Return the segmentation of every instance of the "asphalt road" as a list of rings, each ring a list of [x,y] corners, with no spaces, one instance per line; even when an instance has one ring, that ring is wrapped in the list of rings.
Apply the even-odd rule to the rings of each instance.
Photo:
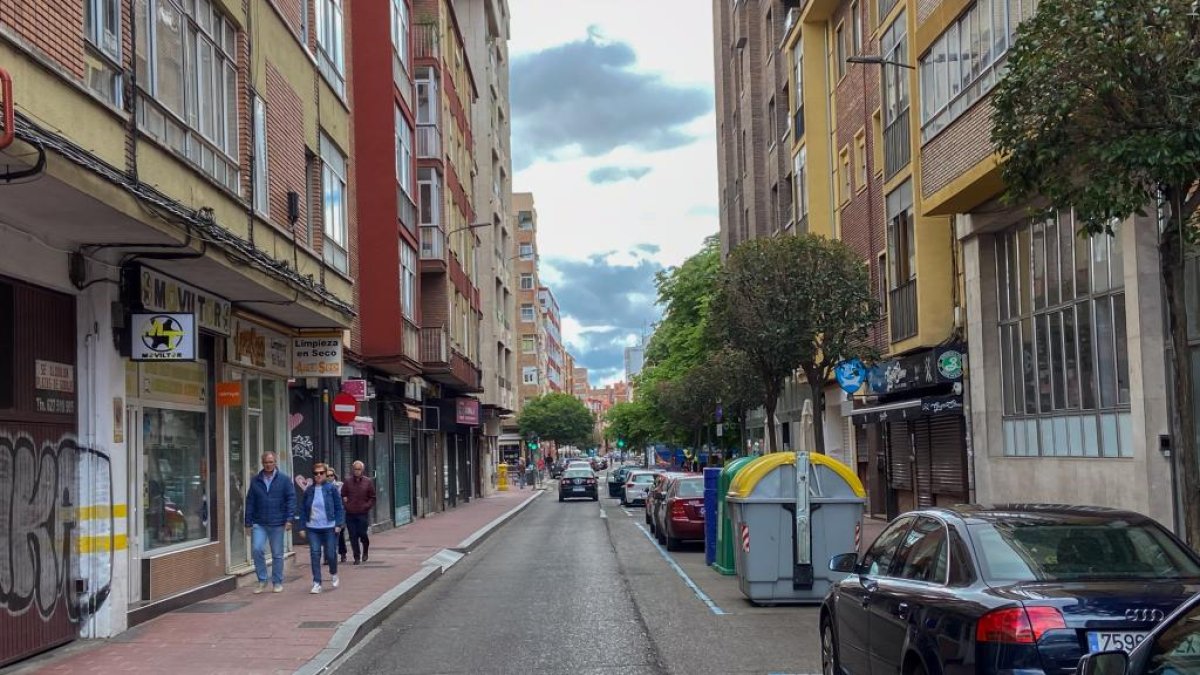
[[[740,595],[734,577],[722,577],[704,566],[702,546],[668,555],[645,535],[641,508],[622,509],[615,500],[558,502],[553,490],[536,501],[384,623],[336,668],[339,673],[449,674],[454,673],[654,674],[757,673],[820,673],[816,610],[810,607],[753,607]]]

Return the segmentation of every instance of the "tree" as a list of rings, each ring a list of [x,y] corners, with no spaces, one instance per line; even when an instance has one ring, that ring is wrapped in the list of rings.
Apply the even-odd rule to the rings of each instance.
[[[620,402],[611,407],[605,415],[606,422],[605,435],[608,440],[615,442],[622,439],[625,444],[625,449],[643,448],[653,440],[656,432],[650,409],[644,401],[636,400],[627,402]]]
[[[709,309],[721,263],[719,241],[715,235],[706,238],[702,249],[679,266],[660,271],[656,276],[657,302],[663,309],[663,315],[647,345],[643,373],[638,379],[638,384],[652,389],[656,383],[676,378],[703,361],[712,346],[707,334]]]
[[[744,452],[746,424],[749,412],[761,404],[764,388],[757,371],[746,354],[726,347],[710,355],[703,367],[709,369],[719,383],[718,401],[725,414],[725,419],[735,422],[739,431],[739,453]]]
[[[871,292],[867,270],[861,259],[844,243],[809,234],[804,235],[754,239],[741,244],[728,257],[711,307],[710,326],[718,340],[744,353],[760,380],[771,452],[778,450],[774,429],[775,409],[785,379],[798,369],[803,371],[812,393],[815,411],[823,410],[823,390],[835,364],[846,358],[869,356],[868,330],[878,319],[879,307]],[[824,453],[823,414],[813,414],[816,451]]]
[[[532,400],[525,405],[518,417],[519,432],[526,438],[536,437],[543,441],[549,440],[561,445],[586,445],[593,437],[594,417],[584,404],[573,396],[565,393],[550,393]]]
[[[1181,468],[1187,539],[1194,546],[1200,544],[1200,473],[1193,406],[1193,375],[1188,360],[1184,266],[1184,256],[1200,235],[1200,37],[1195,0],[1155,0],[1146,3],[1121,0],[1042,0],[1036,15],[1022,24],[1008,59],[1006,74],[994,91],[992,141],[1004,159],[1002,173],[1011,202],[1043,198],[1056,208],[1073,209],[1083,235],[1111,234],[1111,225],[1158,206],[1166,216],[1164,228],[1152,219],[1134,220],[1135,226],[1157,227],[1161,278],[1166,294],[1173,366],[1175,453]]]

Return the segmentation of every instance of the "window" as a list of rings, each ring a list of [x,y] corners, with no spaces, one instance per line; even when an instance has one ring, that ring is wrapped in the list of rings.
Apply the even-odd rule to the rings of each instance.
[[[804,80],[803,73],[803,43],[798,41],[795,45],[792,52],[794,81],[792,90],[794,94],[793,109],[793,139],[798,140],[803,136],[805,128],[803,113],[804,92],[803,87]]]
[[[997,235],[995,249],[1005,454],[1019,456],[1127,457],[1133,454],[1129,407],[1131,394],[1127,346],[1123,256],[1120,225],[1113,225],[1115,236],[1099,235],[1084,239],[1075,235],[1077,225],[1070,211],[1046,219],[1023,224]]]
[[[88,39],[105,55],[119,63],[121,58],[121,0],[86,0],[85,19]]]
[[[889,276],[890,287],[894,289],[915,278],[916,274],[915,255],[915,233],[913,225],[913,201],[911,180],[906,180],[902,185],[888,195],[886,199],[888,260],[890,261]]]
[[[336,92],[344,97],[345,89],[345,80],[343,6],[342,0],[317,0],[316,14],[318,57],[321,72]]]
[[[898,0],[877,0],[877,10],[878,14],[877,19],[881,22],[885,20],[888,14],[896,5]]]
[[[137,113],[139,125],[144,132],[187,158],[213,179],[235,193],[240,192],[238,154],[238,117],[237,32],[234,24],[224,18],[209,0],[196,0],[185,9],[172,0],[140,0],[136,5],[138,30],[135,36],[135,57],[139,71],[145,75],[137,84],[149,95],[138,99]]]
[[[431,169],[425,168],[418,170],[419,216],[419,223],[423,226],[440,226],[440,206],[441,196],[439,175]]]
[[[417,102],[416,113],[416,120],[418,125],[436,125],[438,121],[438,103],[437,84],[433,70],[427,67],[418,69],[416,81]]]
[[[268,163],[266,117],[265,103],[261,97],[253,95],[252,118],[254,155],[253,160],[253,197],[254,207],[260,214],[267,215],[269,211],[268,178]]]
[[[835,30],[835,81],[840,81],[846,74],[846,60],[847,55],[846,50],[844,24],[839,24]]]
[[[391,0],[391,29],[393,46],[400,64],[406,73],[409,71],[409,12],[407,0]]]
[[[1022,18],[1032,13],[1035,0],[978,0],[950,25],[919,60],[921,107],[922,140],[927,140],[938,133],[989,91],[997,82],[1017,28]]]
[[[518,215],[518,219],[519,229],[524,230],[533,230],[533,216],[532,212],[526,211],[521,211]]]
[[[159,408],[147,406],[143,408],[143,458],[145,469],[145,482],[143,495],[144,533],[145,550],[157,549],[209,539],[208,515],[210,502],[206,494],[209,471],[206,438],[206,417],[203,412]],[[170,364],[174,367],[203,368],[200,364]],[[203,372],[197,375],[203,381]],[[153,364],[160,367],[167,364]]]
[[[404,117],[399,107],[394,108],[396,143],[396,172],[397,180],[405,194],[411,196],[412,186],[413,146],[413,131],[411,126]]]
[[[799,224],[806,220],[808,212],[808,199],[806,182],[807,178],[806,171],[806,146],[800,148],[794,158],[794,169],[793,173],[794,187],[794,201],[796,208],[797,229],[800,230]]]
[[[538,375],[538,368],[535,366],[525,366],[522,370],[522,380],[523,384],[532,385],[537,385],[539,380]]]
[[[534,290],[534,279],[532,273],[522,273],[520,276],[520,290]]]
[[[329,139],[322,135],[321,142],[322,176],[321,181],[323,190],[322,203],[322,214],[324,226],[324,261],[339,272],[348,273],[348,237],[346,191],[346,165],[345,158]]]
[[[851,22],[852,46],[852,53],[856,55],[862,53],[862,28],[858,2],[855,0],[851,3],[849,10],[849,19]]]
[[[519,255],[521,260],[532,260],[534,256],[533,245],[529,243],[523,243],[519,245]]]
[[[857,178],[857,189],[861,190],[866,188],[868,179],[866,140],[865,130],[861,129],[855,134],[855,174]]]
[[[908,78],[905,70],[897,66],[884,64],[883,69],[883,96],[882,115],[884,146],[884,171],[887,178],[891,177],[908,163],[911,151],[908,118],[910,104]],[[881,53],[885,61],[906,63],[908,56],[905,13],[901,11],[895,21],[887,28],[881,39]]]
[[[845,204],[849,202],[853,194],[851,158],[848,146],[842,148],[839,153],[839,204]]]
[[[884,163],[883,158],[883,154],[882,109],[876,109],[873,113],[871,118],[872,142],[872,153],[873,165],[876,175],[881,175],[883,170]]]
[[[534,322],[536,318],[535,307],[531,304],[527,303],[521,305],[521,322]]]
[[[864,556],[860,565],[863,574],[874,576],[886,576],[896,555],[897,549],[913,521],[913,517],[904,517],[896,520],[881,533]]]
[[[522,353],[528,354],[532,354],[536,352],[536,342],[534,337],[530,336],[522,337],[521,344]]]
[[[947,580],[948,557],[947,552],[947,529],[939,520],[920,516],[909,532],[897,556],[898,566],[895,576],[905,579],[940,584],[945,584]]]
[[[412,321],[416,321],[416,294],[417,274],[416,251],[406,243],[401,242],[401,270],[402,312],[405,317]]]
[[[1188,672],[1200,669],[1200,605],[1193,604],[1190,609],[1180,616],[1166,629],[1159,632],[1147,657],[1148,671],[1158,673]]]

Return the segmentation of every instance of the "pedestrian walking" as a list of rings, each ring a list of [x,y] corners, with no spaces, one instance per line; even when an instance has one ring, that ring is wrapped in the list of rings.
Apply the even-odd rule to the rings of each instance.
[[[526,465],[522,462],[518,461],[517,465],[518,483],[520,491],[524,489],[526,477]]]
[[[376,502],[376,489],[371,479],[363,475],[365,467],[363,462],[355,461],[352,466],[352,475],[342,484],[341,493],[345,505],[346,521],[349,532],[350,545],[353,556],[353,564],[357,565],[368,560],[370,543],[369,536],[370,514]]]
[[[346,528],[344,527],[337,532],[337,552],[341,563],[347,562],[347,541]],[[344,498],[341,497],[341,491],[343,484],[333,467],[327,465],[328,476],[327,480],[332,483],[338,492],[339,500],[342,500],[344,506]]]
[[[339,587],[338,563],[336,552],[336,537],[344,526],[346,516],[342,502],[342,497],[332,483],[327,481],[327,473],[326,464],[316,463],[313,468],[313,482],[305,492],[302,511],[303,519],[310,547],[310,559],[313,583],[310,593],[317,594],[322,593],[322,578],[321,565],[323,556],[330,569],[331,584],[334,589]]]
[[[245,505],[245,526],[252,530],[252,554],[258,583],[253,593],[258,594],[266,590],[268,578],[265,557],[265,550],[269,544],[272,557],[270,579],[274,593],[283,592],[284,532],[290,531],[296,518],[296,494],[291,478],[278,469],[276,453],[268,451],[262,454],[260,460],[262,469],[250,482]]]
[[[525,474],[526,475],[528,484],[532,487],[536,485],[538,477],[536,466],[531,460],[526,467]]]

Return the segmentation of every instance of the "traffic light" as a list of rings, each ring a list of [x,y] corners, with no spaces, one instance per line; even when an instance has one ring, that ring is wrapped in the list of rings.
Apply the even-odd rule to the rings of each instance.
[[[528,450],[536,450],[539,448],[539,444],[538,439],[534,438],[528,440]]]
[[[616,443],[618,448],[622,450],[625,446],[625,442],[623,438],[619,438]]]

